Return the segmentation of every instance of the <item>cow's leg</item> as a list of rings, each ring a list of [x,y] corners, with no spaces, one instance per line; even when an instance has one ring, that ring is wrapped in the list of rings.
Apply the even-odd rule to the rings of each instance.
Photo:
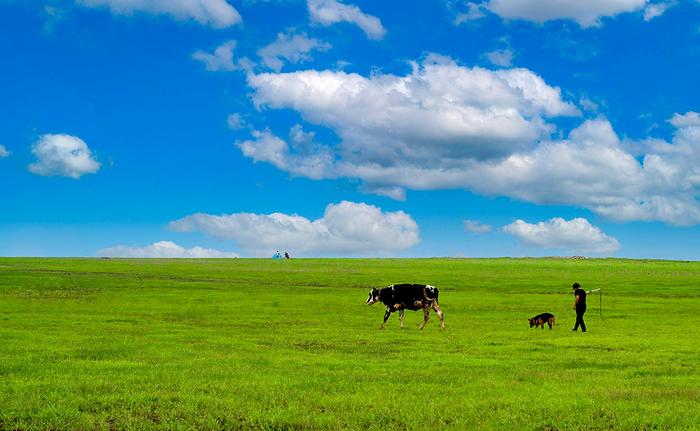
[[[440,320],[440,323],[441,329],[445,329],[444,318],[444,314],[441,310],[437,302],[433,302],[432,307],[434,309]]]
[[[430,307],[426,306],[423,307],[424,315],[424,320],[422,324],[420,325],[420,329],[422,330],[427,322],[428,322],[429,317]]]
[[[404,314],[405,310],[404,309],[400,309],[399,312],[400,326],[402,330],[404,327]]]
[[[392,310],[390,306],[389,308],[388,305],[385,313],[383,322],[379,329],[381,329],[383,330],[386,323],[391,314]]]

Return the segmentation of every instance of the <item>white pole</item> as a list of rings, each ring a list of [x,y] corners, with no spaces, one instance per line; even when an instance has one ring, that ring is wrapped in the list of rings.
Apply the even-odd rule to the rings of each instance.
[[[589,290],[588,293],[596,292],[597,290],[599,293],[599,315],[602,321],[602,292],[601,288],[599,288],[597,289]]]

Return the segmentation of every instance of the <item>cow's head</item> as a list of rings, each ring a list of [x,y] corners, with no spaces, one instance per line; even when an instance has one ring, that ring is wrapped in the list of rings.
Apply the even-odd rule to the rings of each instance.
[[[380,297],[380,292],[377,288],[372,288],[369,294],[367,301],[366,300],[367,305],[371,305],[379,301]]]

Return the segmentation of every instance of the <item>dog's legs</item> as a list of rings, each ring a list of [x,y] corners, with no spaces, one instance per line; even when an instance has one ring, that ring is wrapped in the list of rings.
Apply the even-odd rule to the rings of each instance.
[[[445,330],[444,318],[444,314],[441,310],[437,302],[433,302],[432,307],[436,312],[439,318],[440,322],[441,329]]]
[[[380,330],[383,330],[386,323],[392,312],[390,307],[387,307],[382,325],[380,326]]]
[[[427,322],[428,322],[430,309],[429,307],[424,306],[423,310],[424,312],[424,320],[422,324],[420,325],[420,329],[422,330]]]
[[[404,327],[404,311],[406,310],[400,309],[399,312],[400,326],[402,330]]]

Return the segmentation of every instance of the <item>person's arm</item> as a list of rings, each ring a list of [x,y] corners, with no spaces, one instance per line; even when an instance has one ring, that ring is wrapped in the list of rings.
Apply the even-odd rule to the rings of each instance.
[[[579,301],[579,296],[577,293],[575,296],[575,300],[574,304],[572,308],[575,309],[576,309],[576,307]]]

